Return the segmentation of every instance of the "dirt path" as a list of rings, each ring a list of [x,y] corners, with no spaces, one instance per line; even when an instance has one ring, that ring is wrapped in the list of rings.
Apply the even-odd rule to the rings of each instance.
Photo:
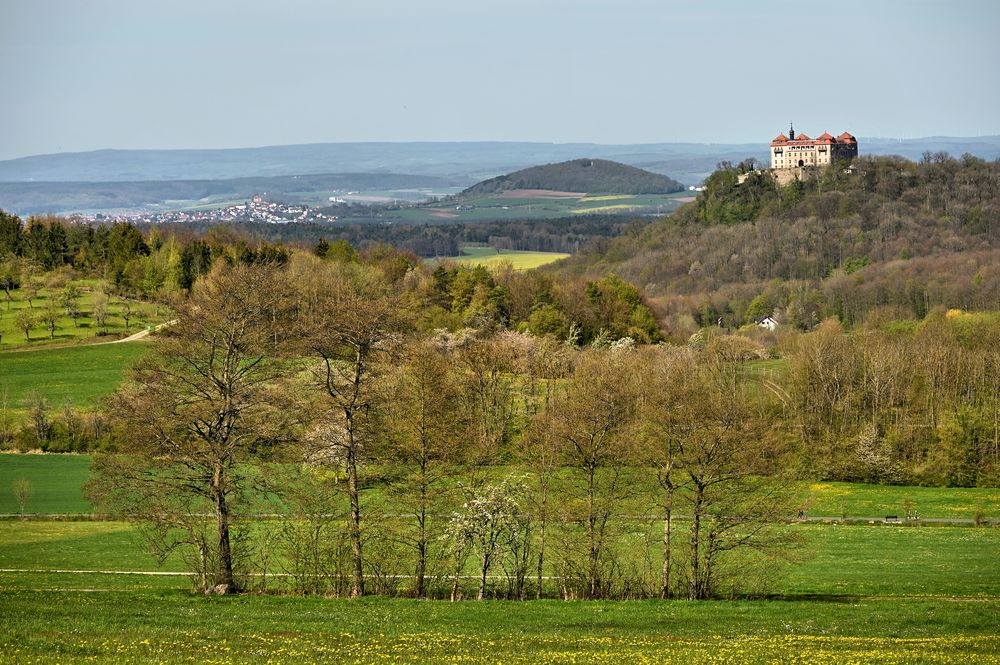
[[[136,341],[144,338],[149,335],[152,331],[157,331],[167,326],[172,325],[179,321],[175,319],[155,326],[151,329],[147,328],[132,335],[125,338],[114,340],[107,342],[102,342],[99,344],[112,344]]]

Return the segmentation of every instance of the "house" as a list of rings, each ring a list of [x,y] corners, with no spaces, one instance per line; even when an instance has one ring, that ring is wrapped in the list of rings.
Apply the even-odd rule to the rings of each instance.
[[[754,320],[755,324],[772,332],[778,325],[778,321],[774,317],[770,316],[763,317],[756,317]]]

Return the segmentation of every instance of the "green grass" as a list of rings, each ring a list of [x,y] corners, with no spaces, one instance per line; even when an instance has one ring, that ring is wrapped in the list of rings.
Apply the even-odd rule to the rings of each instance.
[[[78,455],[42,455],[0,454],[0,513],[15,513],[20,511],[14,493],[14,485],[20,478],[30,482],[31,492],[25,507],[26,513],[89,513],[93,509],[83,496],[82,486],[89,476],[90,456]]]
[[[505,262],[511,263],[516,270],[526,270],[536,268],[570,256],[569,254],[554,252],[537,252],[510,250],[499,250],[489,247],[464,247],[462,256],[452,257],[447,257],[448,260],[470,265],[482,265],[488,268],[496,267]]]
[[[33,391],[37,390],[53,407],[58,408],[66,399],[70,399],[75,407],[93,406],[101,398],[114,391],[120,382],[126,367],[149,350],[149,342],[131,342],[129,343],[92,345],[0,352],[0,391],[6,386],[9,408],[15,411],[24,411]]]
[[[807,505],[807,514],[811,516],[826,516],[837,517],[844,515],[881,518],[887,515],[905,516],[908,507],[916,511],[919,517],[954,518],[974,519],[979,514],[985,517],[1000,518],[1000,488],[943,488],[908,486],[886,486],[836,482],[810,484]]]
[[[13,292],[14,302],[0,301],[0,350],[48,345],[71,342],[92,338],[105,331],[92,319],[97,280],[73,280],[68,283],[80,287],[82,292],[79,304],[81,315],[75,323],[61,308],[56,330],[52,334],[39,322],[31,329],[29,338],[25,337],[24,331],[18,328],[17,316],[20,311],[27,310],[38,316],[52,300],[57,299],[59,290],[41,289],[38,296],[28,303],[25,288]],[[121,313],[123,309],[118,299],[112,297],[108,304],[107,334],[118,335],[137,332],[149,326],[157,325],[170,319],[170,314],[164,307],[149,303],[132,302],[132,307],[135,314],[130,320],[127,331]]]
[[[575,602],[554,601],[458,603],[371,598],[356,601],[278,596],[205,597],[190,593],[187,578],[128,575],[0,572],[0,663],[97,661],[102,662],[317,662],[695,662],[867,662],[1000,663],[1000,568],[994,562],[1000,547],[1000,528],[793,525],[808,537],[811,555],[792,567],[772,600]],[[158,570],[131,526],[112,522],[39,522],[14,520],[0,523],[0,568],[111,570]],[[184,564],[173,558],[161,569],[179,571]]]
[[[0,663],[111,662],[316,662],[619,663],[766,662],[997,663],[997,604],[929,601],[838,603],[794,602],[608,602],[452,603],[370,598],[358,601],[248,596],[216,599],[175,592],[30,591],[0,590],[0,609],[6,617],[0,625]]]

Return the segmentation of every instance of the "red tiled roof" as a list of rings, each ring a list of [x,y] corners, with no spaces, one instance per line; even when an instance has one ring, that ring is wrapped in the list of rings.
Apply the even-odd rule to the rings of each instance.
[[[834,138],[829,133],[825,132],[816,139],[820,140],[831,140]]]
[[[788,141],[788,137],[783,134],[784,133],[779,133],[779,135],[772,140],[772,143],[783,143]]]
[[[795,141],[812,141],[812,139],[806,135],[801,133],[796,136]]]
[[[844,133],[837,137],[838,141],[855,142],[856,140],[854,136],[847,132],[844,132]]]

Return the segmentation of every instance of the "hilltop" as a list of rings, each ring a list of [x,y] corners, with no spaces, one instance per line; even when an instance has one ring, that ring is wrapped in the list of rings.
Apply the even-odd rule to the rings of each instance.
[[[894,316],[922,318],[931,308],[993,309],[1000,293],[1000,163],[967,156],[957,160],[939,152],[915,163],[899,157],[862,157],[848,170],[836,167],[816,172],[814,177],[780,188],[767,171],[745,173],[748,165],[726,166],[708,178],[705,190],[671,216],[608,242],[595,243],[558,266],[557,271],[589,276],[613,274],[639,285],[658,300],[661,314],[678,339],[704,325],[741,326],[758,316],[775,314],[787,324],[806,328],[831,315],[851,325],[865,320],[878,308],[891,308]]]
[[[457,198],[472,198],[518,190],[545,190],[561,192],[620,194],[669,194],[684,190],[682,184],[668,177],[614,161],[598,159],[583,158],[531,167],[483,181],[461,192]]]

